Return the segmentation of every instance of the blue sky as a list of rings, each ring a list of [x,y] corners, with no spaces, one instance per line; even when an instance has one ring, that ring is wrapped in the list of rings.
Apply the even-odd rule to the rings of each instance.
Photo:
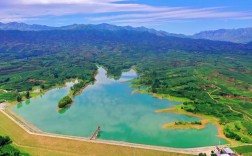
[[[141,26],[163,30],[173,33],[193,34],[205,30],[211,30],[225,28],[229,29],[234,28],[252,27],[252,0],[0,0],[0,22],[22,22],[30,24],[42,24],[52,26],[58,26],[74,24],[93,24],[106,23],[125,26],[128,25],[136,27]]]

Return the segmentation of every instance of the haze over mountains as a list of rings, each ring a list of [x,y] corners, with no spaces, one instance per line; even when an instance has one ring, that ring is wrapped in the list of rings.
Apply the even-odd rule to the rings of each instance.
[[[0,30],[10,30],[31,31],[35,31],[56,30],[101,30],[116,31],[120,31],[124,30],[131,31],[131,30],[141,32],[146,32],[158,35],[159,36],[170,36],[184,38],[203,39],[219,41],[223,41],[246,44],[247,43],[252,42],[252,26],[251,28],[229,29],[223,29],[208,31],[203,31],[190,36],[179,34],[170,33],[165,31],[158,31],[154,29],[150,29],[145,27],[139,27],[123,26],[119,26],[107,24],[106,23],[94,25],[92,24],[75,24],[66,26],[58,27],[52,27],[44,25],[39,25],[35,24],[31,25],[23,23],[12,22],[10,23],[0,23]]]

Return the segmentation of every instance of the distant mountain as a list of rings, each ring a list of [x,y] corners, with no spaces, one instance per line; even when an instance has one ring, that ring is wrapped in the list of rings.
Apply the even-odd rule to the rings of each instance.
[[[53,27],[51,27],[43,25],[36,25],[38,24],[29,25],[24,23],[12,22],[10,23],[0,23],[0,30],[13,30],[28,31],[38,31],[47,30],[56,29]]]
[[[98,25],[88,27],[84,25],[85,29],[79,25],[75,25],[66,27],[58,28],[56,30],[36,31],[16,31],[11,30],[5,31],[0,31],[0,42],[4,45],[7,43],[14,46],[23,45],[34,47],[43,47],[43,51],[49,52],[56,51],[71,51],[79,49],[81,51],[83,45],[88,45],[92,47],[98,46],[97,49],[102,49],[102,47],[109,47],[116,50],[115,46],[125,47],[119,52],[130,52],[133,56],[137,50],[137,52],[148,53],[163,53],[176,50],[197,53],[201,54],[204,53],[239,53],[244,54],[251,53],[251,46],[243,44],[219,41],[214,41],[202,39],[181,38],[181,37],[168,36],[162,35],[147,31],[139,30],[136,28],[131,28],[134,30],[127,30],[126,28],[108,25]],[[15,47],[14,51],[18,51]],[[46,46],[48,48],[46,51]],[[106,30],[104,27],[106,26]],[[1,45],[0,48],[1,51]]]
[[[222,41],[226,41],[240,43],[247,43],[252,41],[252,26],[251,28],[247,28],[233,29],[223,29],[211,31],[203,31],[199,33],[193,35],[192,38],[201,39],[217,40]]]
[[[4,24],[5,23],[0,23],[0,30],[11,30],[30,31],[35,31],[54,30],[101,30],[116,31],[127,30],[131,31],[132,30],[142,32],[147,32],[158,35],[159,36],[166,36],[183,37],[183,38],[187,36],[180,34],[176,34],[170,33],[163,31],[158,31],[154,29],[150,29],[145,27],[138,27],[124,26],[120,26],[112,25],[104,23],[95,25],[93,24],[75,24],[66,26],[58,27],[51,27],[43,25],[31,25],[23,23],[11,22],[12,23],[8,23]]]
[[[123,31],[129,31],[146,32],[157,35],[158,36],[169,36],[183,38],[201,39],[205,39],[219,41],[223,41],[239,43],[247,43],[252,41],[252,28],[229,29],[224,29],[209,31],[203,31],[199,33],[195,34],[191,36],[187,36],[182,34],[177,34],[171,33],[164,31],[159,31],[157,30],[144,27],[119,26],[104,23],[100,24],[76,24],[59,27],[52,27],[44,25],[39,25],[35,24],[31,25],[23,23],[12,22],[10,23],[0,23],[0,30],[9,30],[30,31],[36,31],[57,30],[76,30],[81,31],[85,30],[94,31],[96,30],[101,31],[109,31],[114,32]]]

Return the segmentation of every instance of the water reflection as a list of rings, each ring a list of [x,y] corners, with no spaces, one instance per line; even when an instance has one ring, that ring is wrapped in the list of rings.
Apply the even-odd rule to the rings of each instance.
[[[68,106],[62,109],[59,109],[58,112],[59,114],[63,114],[67,112],[70,108],[72,105],[68,105]]]

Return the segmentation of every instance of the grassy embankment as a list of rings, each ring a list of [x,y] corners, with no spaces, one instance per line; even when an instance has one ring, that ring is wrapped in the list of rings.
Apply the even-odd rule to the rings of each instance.
[[[57,156],[57,155],[61,156],[65,155],[69,156],[73,155],[104,155],[104,154],[113,156],[122,155],[135,155],[154,156],[159,155],[166,156],[181,155],[185,155],[183,154],[173,153],[142,149],[126,147],[111,145],[87,142],[68,139],[55,138],[51,137],[32,135],[29,134],[22,129],[7,117],[4,114],[0,113],[0,135],[7,135],[12,138],[14,147],[17,147],[20,151],[24,153],[28,153],[32,155],[52,155]]]
[[[252,156],[252,145],[244,145],[246,146],[233,147],[232,149],[238,153],[240,154],[244,154],[246,156]]]

